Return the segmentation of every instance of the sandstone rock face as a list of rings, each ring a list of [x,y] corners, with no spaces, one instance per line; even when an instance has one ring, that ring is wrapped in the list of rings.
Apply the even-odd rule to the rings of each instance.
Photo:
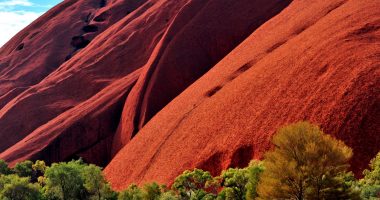
[[[12,162],[22,159],[43,157],[46,161],[55,161],[68,159],[82,155],[86,155],[85,160],[104,165],[110,158],[112,138],[116,130],[125,98],[139,76],[142,67],[152,55],[153,50],[158,43],[163,33],[169,26],[170,21],[164,21],[179,12],[180,8],[176,3],[140,1],[133,3],[122,1],[115,1],[100,5],[98,1],[74,1],[65,1],[21,32],[1,49],[1,62],[7,64],[1,67],[1,76],[4,83],[1,87],[3,103],[0,112],[0,136],[5,139],[0,141],[1,157]],[[41,26],[41,33],[33,38],[26,40],[24,35]],[[18,51],[11,51],[19,41],[23,41],[24,48]],[[50,61],[57,63],[56,69],[46,71],[45,67],[52,67]],[[21,89],[17,86],[9,86],[9,82],[22,85]],[[23,58],[36,52],[36,56],[24,59]],[[102,149],[101,153],[87,153]],[[64,22],[59,19],[69,19]],[[19,75],[26,70],[25,75]],[[30,82],[31,78],[37,82]],[[46,72],[42,74],[38,71]],[[87,107],[91,105],[96,107]]]
[[[114,0],[66,0],[51,10],[18,34],[0,49],[0,158],[13,164],[24,159],[45,159],[48,163],[82,157],[86,161],[105,166],[105,174],[115,189],[123,189],[131,183],[142,183],[152,181],[169,184],[182,171],[196,167],[208,170],[215,174],[228,167],[243,167],[253,158],[260,158],[270,146],[270,139],[277,128],[287,123],[306,120],[319,124],[325,131],[343,140],[354,149],[353,169],[359,173],[380,149],[379,125],[380,39],[380,6],[376,0],[319,0],[313,1],[293,0],[142,0],[136,1]]]
[[[5,139],[0,141],[0,157],[12,163],[26,159],[42,159],[51,162],[83,157],[86,161],[105,166],[116,152],[126,144],[149,119],[172,99],[206,72],[256,29],[288,5],[291,1],[275,0],[268,1],[262,0],[245,0],[236,2],[209,0],[190,0],[172,1],[168,0],[124,1],[86,1],[65,1],[36,21],[16,36],[1,49],[1,83],[0,136]],[[37,32],[30,38],[30,32]]]
[[[188,86],[211,68],[244,39],[254,30],[279,12],[290,3],[290,1],[276,0],[241,0],[237,1],[223,0],[198,0],[189,2],[176,17],[164,37],[161,46],[157,50],[155,55],[146,66],[136,85],[131,92],[126,101],[120,125],[114,140],[113,149],[114,153],[127,143],[145,124],[148,121],[161,109]]]
[[[380,52],[380,8],[377,0],[355,1],[336,0],[332,1],[305,1],[299,0],[293,2],[279,14],[260,27],[232,52],[153,117],[137,134],[113,159],[104,171],[115,189],[121,189],[133,182],[142,183],[154,180],[164,183],[170,183],[182,171],[196,167],[208,170],[215,174],[228,167],[246,166],[251,158],[259,159],[270,146],[270,139],[276,129],[285,124],[303,120],[307,120],[320,125],[325,131],[343,140],[354,149],[353,169],[358,173],[367,165],[369,160],[380,150],[379,122]]]

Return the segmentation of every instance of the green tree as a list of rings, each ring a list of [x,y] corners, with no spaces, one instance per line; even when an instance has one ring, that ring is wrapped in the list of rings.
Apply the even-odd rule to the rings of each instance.
[[[221,194],[218,199],[234,199],[241,200],[245,199],[246,189],[246,185],[248,182],[248,175],[246,170],[244,169],[237,169],[231,168],[227,170],[222,172],[221,176],[223,180],[223,184],[222,185],[224,188],[221,193]]]
[[[162,186],[154,182],[154,183],[149,184],[145,184],[143,188],[144,195],[144,199],[149,200],[158,200],[160,197],[162,193]]]
[[[35,174],[34,173],[32,165],[33,167],[33,162],[28,160],[21,162],[16,164],[14,168],[13,169],[14,173],[21,177],[31,177]]]
[[[208,194],[206,191],[208,190],[210,186],[208,183],[213,180],[213,178],[209,172],[198,169],[194,169],[193,171],[186,170],[185,172],[176,178],[172,186],[172,189],[179,194],[182,199],[198,199],[202,198]]]
[[[84,180],[82,176],[82,171],[86,165],[80,160],[78,161],[71,161],[66,163],[64,162],[59,163],[55,163],[46,169],[45,176],[46,180],[45,181],[46,184],[44,188],[44,194],[47,199],[72,200],[81,199],[85,199],[87,195],[87,192],[84,186]]]
[[[32,169],[40,174],[42,174],[43,175],[47,167],[44,161],[38,160],[32,165]]]
[[[327,185],[330,185],[330,187],[325,188],[321,194],[320,199],[334,199],[349,200],[347,199],[356,200],[360,200],[360,194],[359,190],[355,189],[354,185],[355,185],[357,181],[354,176],[352,172],[343,172],[334,177],[326,177],[325,181]],[[315,196],[311,195],[310,194],[310,198],[315,198]]]
[[[238,198],[233,188],[229,187],[225,187],[227,188],[223,188],[219,194],[218,193],[217,200],[233,200],[238,199]]]
[[[322,132],[319,127],[306,122],[301,122],[280,128],[273,138],[274,149],[265,154],[265,163],[264,161],[265,170],[261,177],[258,192],[261,199],[294,199],[298,200],[307,199],[322,199],[328,195],[336,194],[342,184],[340,176],[346,172],[348,166],[348,162],[352,155],[352,150],[343,143]],[[337,195],[334,199],[340,199]]]
[[[361,190],[361,197],[364,199],[380,199],[380,151],[375,158],[371,160],[370,165],[370,169],[363,172],[364,178],[359,181],[359,185]]]
[[[260,179],[261,174],[264,172],[264,165],[262,161],[252,160],[249,165],[246,169],[248,178],[248,181],[246,185],[245,186],[246,192],[245,196],[247,200],[252,200],[258,197],[257,190],[257,189]]]
[[[101,168],[95,165],[91,164],[82,168],[82,174],[84,181],[84,186],[87,191],[89,194],[89,199],[94,200],[110,199],[114,199],[118,196],[117,195],[116,193],[112,191],[109,185],[106,181],[103,175]]]
[[[217,195],[215,195],[212,193],[208,193],[206,194],[200,199],[205,200],[213,200],[217,199]]]
[[[31,178],[31,181],[35,183],[36,182],[41,183],[41,181],[44,177],[43,178],[46,169],[47,167],[44,161],[38,160],[32,165],[33,174]]]
[[[118,198],[118,193],[112,190],[111,186],[108,183],[102,188],[101,193],[101,198],[99,199],[104,200],[117,200]]]
[[[119,193],[118,199],[121,200],[142,200],[144,199],[144,195],[143,192],[137,185],[133,184],[132,184],[125,190]]]
[[[13,174],[11,175],[0,175],[0,191],[2,191],[4,189],[5,185],[11,183],[11,179],[14,177],[18,177],[18,176]]]
[[[3,160],[0,159],[0,175],[3,174],[3,175],[7,175],[12,173],[11,169],[9,168],[7,163]]]
[[[178,196],[172,191],[167,191],[163,193],[162,193],[159,198],[159,200],[179,200]]]
[[[255,199],[257,196],[257,184],[258,186],[260,176],[264,169],[263,163],[260,161],[254,160],[250,162],[248,167],[241,169],[230,169],[223,171],[220,177],[222,180],[222,185],[223,189],[219,195],[218,194],[218,199],[242,199],[240,200],[247,199]]]
[[[5,200],[37,200],[42,199],[42,195],[40,192],[40,187],[38,184],[34,184],[30,183],[30,178],[28,177],[20,177],[16,175],[12,174],[13,175],[2,175],[0,178],[0,199]]]

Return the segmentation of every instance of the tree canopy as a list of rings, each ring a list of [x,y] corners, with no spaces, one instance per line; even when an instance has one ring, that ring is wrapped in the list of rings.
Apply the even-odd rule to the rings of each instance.
[[[380,199],[380,151],[375,158],[371,160],[370,165],[370,169],[366,170],[363,172],[364,178],[359,181],[359,185],[361,189],[361,197],[364,199]]]
[[[102,172],[102,168],[92,164],[84,163],[82,159],[66,162],[54,163],[49,166],[43,161],[25,161],[18,163],[11,169],[5,161],[0,160],[0,200],[7,200],[133,200],[232,200],[275,199],[294,199],[298,200],[309,199],[340,200],[355,199],[374,200],[380,198],[380,152],[371,162],[368,169],[363,172],[364,177],[358,181],[353,174],[347,170],[349,166],[348,162],[352,155],[352,150],[342,142],[324,133],[318,126],[305,122],[299,122],[279,129],[273,137],[273,148],[266,153],[262,161],[252,160],[246,168],[229,168],[221,172],[219,176],[212,176],[210,172],[200,169],[186,170],[176,178],[170,187],[153,182],[141,186],[132,183],[126,190],[119,192],[113,191]]]
[[[348,162],[352,155],[352,150],[343,143],[324,133],[319,127],[306,122],[300,122],[298,123],[286,126],[278,130],[274,136],[272,142],[274,146],[273,150],[266,153],[264,162],[265,170],[262,175],[258,190],[259,195],[261,199],[294,199],[298,200],[309,199],[324,199],[335,194],[335,199],[339,199],[341,188],[343,184],[341,177],[345,174],[349,165]]]

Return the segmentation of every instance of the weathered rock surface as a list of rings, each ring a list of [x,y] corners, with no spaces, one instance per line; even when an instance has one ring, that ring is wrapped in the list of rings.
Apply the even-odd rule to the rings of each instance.
[[[12,163],[26,159],[43,159],[50,162],[82,157],[87,161],[105,166],[119,149],[129,142],[134,135],[149,119],[172,99],[206,72],[256,29],[288,5],[290,1],[273,0],[269,2],[262,0],[233,2],[190,0],[173,1],[163,0],[147,0],[145,1],[65,1],[47,13],[16,36],[1,49],[1,81],[0,136],[5,139],[0,141],[0,157]]]
[[[253,158],[260,158],[270,146],[270,139],[277,128],[285,124],[301,120],[308,120],[318,124],[327,132],[343,140],[354,149],[353,169],[359,173],[380,149],[379,125],[380,45],[380,6],[376,0],[320,0],[314,1],[292,0],[142,0],[138,1],[67,0],[48,12],[18,34],[0,49],[0,158],[12,163],[27,159],[42,159],[53,162],[82,157],[87,161],[106,166],[105,173],[115,189],[122,189],[132,182],[139,183],[154,181],[169,183],[183,170],[196,167],[208,170],[215,174],[228,167],[244,166]]]
[[[367,165],[369,160],[380,150],[379,124],[380,50],[380,11],[378,2],[374,0],[358,1],[304,1],[299,0],[291,3],[286,9],[259,28],[231,53],[170,103],[139,131],[136,136],[115,156],[105,170],[107,177],[116,189],[121,189],[133,182],[142,183],[154,180],[164,183],[170,183],[182,171],[196,167],[208,170],[215,174],[228,167],[246,166],[251,158],[261,158],[263,154],[270,146],[270,139],[276,129],[285,124],[303,120],[307,120],[320,125],[325,131],[343,140],[354,149],[353,169],[358,173]]]

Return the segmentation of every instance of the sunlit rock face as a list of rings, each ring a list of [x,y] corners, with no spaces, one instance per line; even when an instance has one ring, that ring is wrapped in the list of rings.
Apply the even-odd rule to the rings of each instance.
[[[81,157],[85,160],[105,167],[105,174],[115,189],[122,189],[130,184],[156,181],[169,184],[182,171],[196,167],[211,171],[214,175],[229,167],[244,167],[253,158],[259,158],[271,147],[270,140],[275,131],[285,124],[306,119],[321,126],[325,132],[336,136],[354,149],[353,169],[357,174],[367,166],[368,162],[380,149],[379,125],[380,41],[380,6],[376,0],[332,0],[328,1],[278,0],[141,0],[137,1],[115,0],[66,0],[25,28],[0,49],[0,158],[12,163],[27,159],[43,159],[49,162],[63,161]]]

